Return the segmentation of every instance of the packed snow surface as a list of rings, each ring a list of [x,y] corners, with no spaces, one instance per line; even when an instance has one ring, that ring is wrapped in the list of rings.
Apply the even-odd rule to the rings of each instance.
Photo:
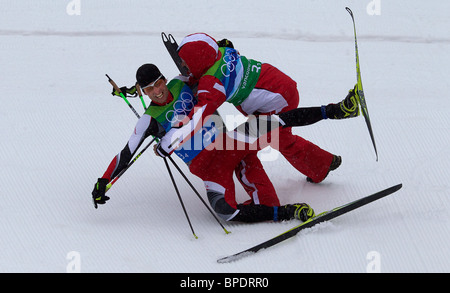
[[[107,0],[14,1],[0,0],[0,79],[2,95],[0,109],[0,272],[220,272],[240,273],[305,272],[450,272],[449,186],[450,170],[449,84],[450,53],[450,2],[409,0],[339,1],[326,0],[236,1],[129,1]],[[179,74],[161,40],[161,32],[172,33],[179,42],[188,33],[205,32],[218,39],[229,38],[244,56],[275,65],[297,81],[301,97],[300,106],[313,106],[341,101],[356,82],[353,28],[346,6],[352,8],[356,22],[363,84],[379,154],[377,161],[363,117],[340,121],[327,120],[307,127],[293,129],[295,133],[342,157],[344,163],[320,184],[310,184],[280,155],[272,154],[264,158],[263,163],[279,194],[282,203],[307,202],[319,213],[402,182],[404,187],[396,193],[345,215],[301,232],[295,237],[269,249],[228,264],[218,264],[216,260],[260,243],[297,225],[297,221],[257,224],[223,223],[232,233],[227,235],[177,172],[173,171],[198,239],[193,237],[162,160],[149,150],[122,176],[108,193],[112,200],[95,210],[92,203],[91,190],[113,157],[123,148],[134,128],[137,119],[121,99],[112,96],[106,73],[121,86],[134,84],[136,70],[142,63],[156,63],[168,78]],[[175,159],[206,200],[203,182],[191,174],[181,160]],[[237,115],[237,111],[229,104],[218,109],[223,116]],[[236,191],[242,202],[248,198],[240,185]],[[132,100],[134,107],[143,113],[139,100]]]

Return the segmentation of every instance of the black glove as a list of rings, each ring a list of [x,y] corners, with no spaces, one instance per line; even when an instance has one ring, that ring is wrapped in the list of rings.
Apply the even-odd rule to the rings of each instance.
[[[97,182],[94,187],[94,191],[93,189],[92,194],[94,205],[94,206],[97,210],[97,204],[105,204],[107,200],[111,199],[109,197],[105,195],[106,189],[107,184],[109,183],[109,179],[99,178]]]
[[[137,90],[135,86],[130,87],[132,88],[126,88],[128,87],[124,86],[120,88],[120,90],[124,96],[129,97],[136,97],[138,93],[137,94]],[[114,96],[116,96],[120,97],[120,94],[114,87],[111,94]]]
[[[219,47],[224,47],[233,48],[234,50],[234,46],[233,44],[230,40],[226,39],[223,39],[217,42],[217,43]]]

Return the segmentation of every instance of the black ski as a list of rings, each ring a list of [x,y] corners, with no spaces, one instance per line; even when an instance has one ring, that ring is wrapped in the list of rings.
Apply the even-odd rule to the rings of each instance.
[[[358,95],[357,95],[361,109],[362,115],[364,116],[366,123],[372,142],[375,151],[376,157],[377,162],[378,160],[378,155],[376,145],[372,128],[370,120],[367,106],[363,89],[361,77],[359,57],[356,32],[356,27],[353,13],[350,8],[346,7],[347,12],[349,13],[352,19],[354,31],[355,49],[356,65],[357,87]]]
[[[163,31],[161,34],[163,42],[165,46],[173,60],[182,75],[187,76],[188,76],[188,68],[182,65],[182,61],[177,52],[178,46],[177,42],[171,34],[166,35]]]
[[[402,183],[359,199],[344,205],[340,206],[329,211],[324,212],[289,230],[271,239],[260,244],[235,254],[218,259],[217,262],[222,263],[226,263],[234,261],[255,253],[262,249],[268,248],[294,236],[302,230],[313,226],[320,223],[337,217],[379,199],[398,191],[402,187]]]

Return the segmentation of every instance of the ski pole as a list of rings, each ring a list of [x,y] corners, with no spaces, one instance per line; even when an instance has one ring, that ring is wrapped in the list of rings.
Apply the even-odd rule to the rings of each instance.
[[[112,181],[107,184],[105,192],[106,193],[112,186],[125,172],[142,154],[155,140],[158,141],[158,140],[155,136],[141,151],[141,152],[137,154],[133,160],[128,164],[126,168],[121,171]],[[115,82],[106,74],[108,80],[113,87],[120,95],[134,113],[138,118],[139,120],[140,116],[126,98],[125,96]],[[145,110],[146,108],[145,104],[142,98],[142,94],[139,87],[137,87],[137,89],[144,107]]]
[[[198,238],[195,233],[189,217],[184,204],[177,186],[172,173],[168,164],[166,158],[164,158],[164,161],[170,177],[172,181],[173,185],[175,189],[179,200],[186,217],[192,232],[195,238],[198,239]]]
[[[194,192],[202,202],[215,219],[223,229],[227,235],[228,234],[231,233],[230,231],[226,230],[226,229],[222,224],[218,218],[216,216],[214,212],[210,209],[208,205],[204,200],[196,189],[184,173],[175,162],[172,158],[171,156],[168,156],[169,159],[179,172],[193,190]]]
[[[147,108],[146,105],[144,101],[143,96],[139,85],[136,81],[135,88],[136,88],[140,99],[144,108],[144,112]]]
[[[115,82],[107,75],[109,74],[105,74],[108,79],[108,80],[110,83],[114,88],[120,95],[127,104],[129,107],[137,117],[139,120],[140,116],[134,108],[127,99]]]

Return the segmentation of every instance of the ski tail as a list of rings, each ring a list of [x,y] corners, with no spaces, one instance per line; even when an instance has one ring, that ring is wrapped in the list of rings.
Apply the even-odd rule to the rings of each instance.
[[[183,76],[188,76],[189,72],[188,68],[187,67],[182,65],[182,60],[179,56],[177,51],[178,47],[178,45],[174,37],[170,34],[167,35],[166,33],[162,32],[161,35],[164,44],[169,53],[177,67]]]
[[[185,66],[183,66],[182,61],[182,60],[179,56],[177,51],[178,45],[173,35],[162,32],[161,34],[163,42],[166,48],[173,60],[180,72],[183,76],[189,76],[189,69]],[[224,132],[228,131],[225,124],[221,118],[222,123],[221,126],[216,126]],[[190,86],[193,92],[196,92],[198,84],[195,84]],[[220,116],[219,112],[216,110],[214,113],[215,115]]]

